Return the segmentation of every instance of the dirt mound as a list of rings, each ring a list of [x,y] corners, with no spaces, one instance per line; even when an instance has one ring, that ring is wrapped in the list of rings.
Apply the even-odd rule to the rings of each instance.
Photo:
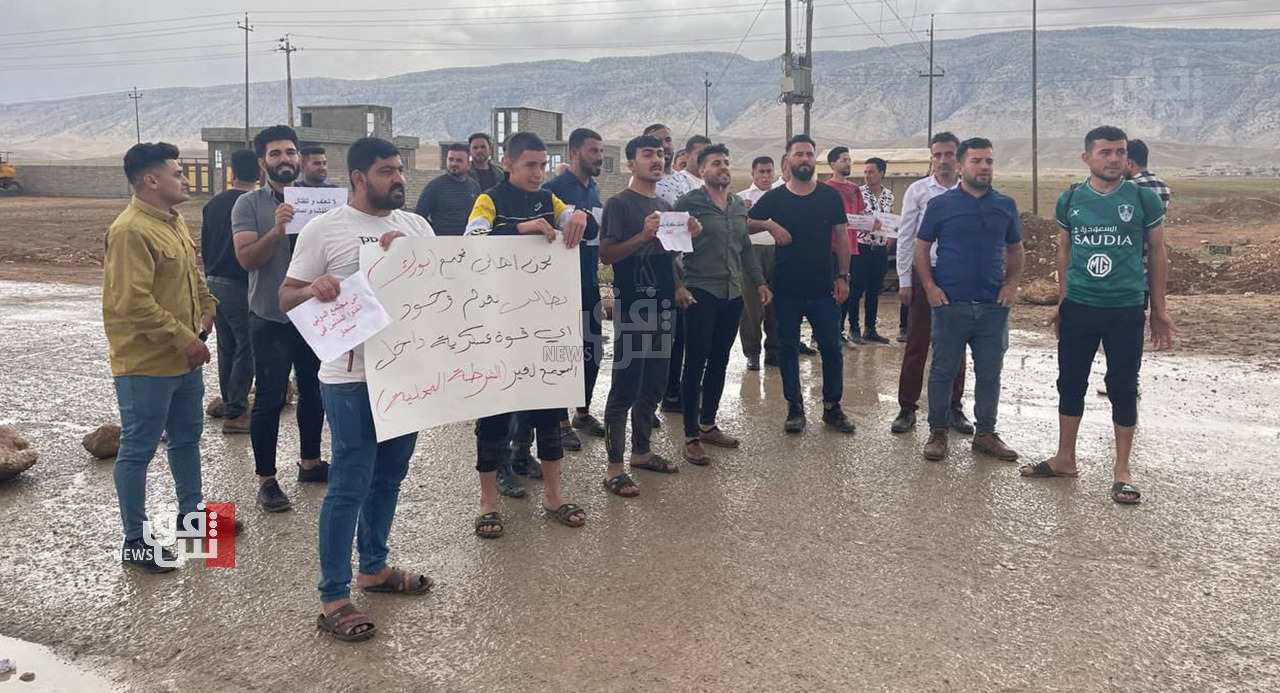
[[[1251,292],[1261,294],[1280,294],[1280,240],[1250,247],[1239,257],[1226,265],[1224,281],[1225,288],[1224,292],[1240,293]]]
[[[1057,262],[1057,238],[1060,228],[1055,221],[1035,216],[1029,213],[1024,213],[1019,216],[1026,257],[1026,261],[1021,284],[1027,286],[1040,279],[1056,282]]]
[[[1171,225],[1198,224],[1231,225],[1246,223],[1274,222],[1280,216],[1280,197],[1267,196],[1265,197],[1237,197],[1184,209],[1175,205],[1166,222]]]

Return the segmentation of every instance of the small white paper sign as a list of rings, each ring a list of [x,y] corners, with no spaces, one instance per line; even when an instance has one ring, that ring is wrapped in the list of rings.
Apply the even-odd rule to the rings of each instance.
[[[660,212],[660,219],[657,237],[667,251],[693,252],[692,240],[688,226],[689,212]]]
[[[876,217],[872,215],[851,214],[847,214],[848,229],[858,231],[871,231],[874,227]]]
[[[881,227],[879,231],[874,233],[873,235],[889,238],[897,238],[900,222],[900,215],[896,214],[881,212],[876,212],[875,217],[881,221]]]
[[[285,227],[286,234],[297,234],[314,218],[334,208],[346,205],[348,198],[348,189],[339,187],[327,188],[287,187],[283,189],[285,202],[294,208],[293,220]]]
[[[391,319],[361,271],[341,281],[339,297],[334,301],[325,303],[313,298],[295,307],[286,314],[322,362],[332,361],[371,338],[391,323]]]
[[[603,218],[603,207],[594,207],[591,211],[592,216],[594,217],[596,222],[598,226],[602,224]]]

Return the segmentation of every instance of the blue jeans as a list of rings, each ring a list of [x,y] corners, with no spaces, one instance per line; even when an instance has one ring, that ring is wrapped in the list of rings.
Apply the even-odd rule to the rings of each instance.
[[[994,303],[953,303],[932,308],[931,336],[933,353],[928,382],[928,421],[931,429],[945,429],[950,427],[953,397],[952,390],[955,377],[961,367],[966,345],[972,350],[975,379],[974,391],[976,432],[979,436],[993,433],[996,427],[1003,358],[1008,346],[1008,325],[1009,309]]]
[[[813,299],[799,299],[776,293],[772,299],[778,327],[779,351],[779,363],[783,384],[784,396],[788,403],[799,404],[803,402],[799,379],[799,353],[801,320],[808,317],[817,341],[822,360],[823,385],[822,390],[824,403],[837,403],[842,399],[843,381],[843,354],[839,338],[841,309],[832,296]]]
[[[340,384],[321,384],[320,390],[331,433],[331,458],[327,490],[319,515],[319,553],[321,577],[318,587],[324,602],[348,598],[350,594],[352,540],[357,539],[360,574],[374,575],[386,568],[387,542],[395,512],[401,483],[407,472],[417,439],[416,432],[378,444],[365,382]]]
[[[162,436],[166,436],[168,462],[173,475],[181,513],[194,512],[202,501],[200,443],[204,415],[202,401],[204,393],[202,369],[198,368],[183,376],[119,376],[114,379],[121,419],[121,442],[114,468],[114,479],[126,540],[142,539],[146,512],[145,505],[147,469]]]

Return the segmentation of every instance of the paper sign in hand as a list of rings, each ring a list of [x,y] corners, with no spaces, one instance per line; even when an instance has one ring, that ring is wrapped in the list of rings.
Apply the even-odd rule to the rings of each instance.
[[[874,217],[879,219],[881,223],[880,230],[875,232],[873,235],[882,236],[888,238],[896,238],[900,224],[900,215],[882,212],[877,212]]]
[[[322,302],[314,297],[291,310],[286,314],[322,362],[332,361],[371,338],[391,323],[391,318],[374,293],[363,273],[357,272],[341,282],[339,295],[334,302]]]
[[[689,212],[660,212],[660,219],[657,237],[667,251],[693,252],[692,239],[688,229]]]
[[[314,218],[334,208],[346,205],[348,198],[348,189],[339,187],[331,188],[287,187],[283,189],[285,202],[294,207],[294,218],[285,228],[286,234],[297,234]]]
[[[874,228],[875,216],[867,214],[847,214],[847,221],[849,230],[862,231],[870,231]]]

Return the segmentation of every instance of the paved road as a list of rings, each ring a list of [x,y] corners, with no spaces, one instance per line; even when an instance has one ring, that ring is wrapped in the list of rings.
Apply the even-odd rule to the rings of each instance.
[[[238,540],[235,570],[190,565],[175,574],[148,577],[112,562],[120,538],[110,461],[91,461],[78,444],[83,433],[116,417],[96,289],[2,282],[0,294],[0,422],[19,426],[41,451],[41,462],[16,482],[0,487],[0,633],[45,645],[139,691],[407,691],[440,690],[628,691],[1280,691],[1280,484],[1275,465],[1280,419],[1272,401],[1280,376],[1237,361],[1183,357],[1151,357],[1143,371],[1142,429],[1135,450],[1135,468],[1148,502],[1134,509],[1109,501],[1109,415],[1104,399],[1090,398],[1082,439],[1081,479],[1032,482],[1018,478],[1014,466],[975,457],[963,447],[945,464],[925,464],[918,454],[926,433],[892,437],[899,347],[864,347],[846,355],[846,405],[860,428],[852,438],[814,428],[802,436],[784,438],[778,372],[748,373],[735,354],[721,424],[745,440],[741,451],[715,452],[717,464],[662,478],[639,471],[644,496],[632,502],[606,495],[599,485],[604,445],[596,439],[566,461],[569,490],[591,515],[587,529],[571,531],[539,516],[537,500],[507,501],[508,537],[485,543],[470,532],[475,507],[474,444],[468,425],[453,425],[421,435],[392,538],[393,563],[431,573],[439,586],[426,598],[357,598],[379,624],[379,637],[352,647],[316,634],[316,520],[323,489],[282,484],[295,500],[294,512],[266,517],[255,510],[249,438],[205,434],[205,497],[238,503],[249,530]],[[1001,428],[1007,441],[1032,460],[1051,454],[1056,439],[1053,355],[1042,337],[1015,333],[1005,372]],[[162,457],[152,467],[149,501],[156,508],[173,497]],[[806,396],[815,408],[820,386],[816,360],[805,359]],[[674,455],[679,441],[668,423],[657,444]],[[296,450],[296,433],[285,432],[282,453]]]

